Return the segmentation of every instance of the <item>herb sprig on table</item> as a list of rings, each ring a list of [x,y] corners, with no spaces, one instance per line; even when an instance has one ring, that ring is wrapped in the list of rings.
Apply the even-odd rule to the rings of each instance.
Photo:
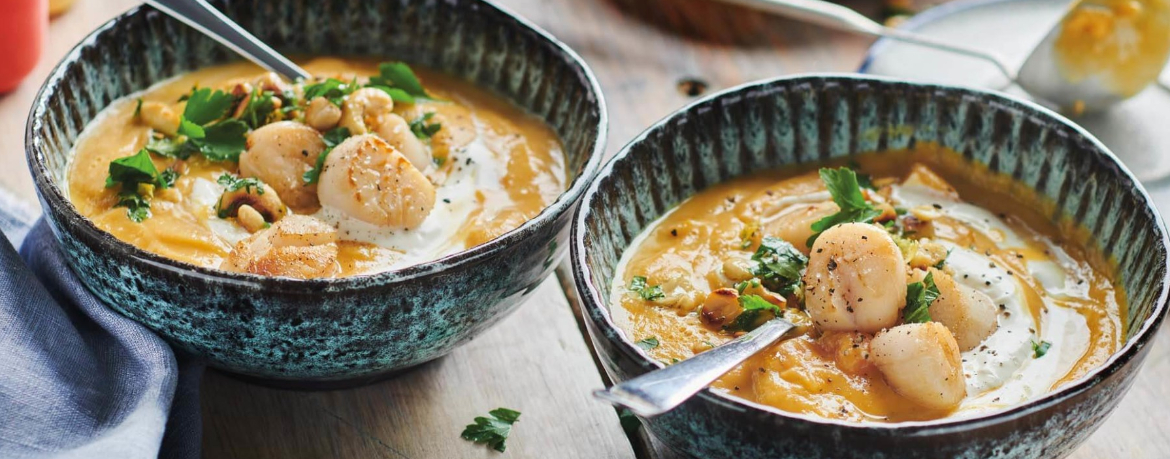
[[[512,427],[518,420],[521,412],[505,408],[498,408],[489,412],[490,417],[476,417],[473,424],[467,425],[461,434],[461,438],[478,443],[484,443],[499,452],[504,452],[506,448],[505,443],[511,433]]]

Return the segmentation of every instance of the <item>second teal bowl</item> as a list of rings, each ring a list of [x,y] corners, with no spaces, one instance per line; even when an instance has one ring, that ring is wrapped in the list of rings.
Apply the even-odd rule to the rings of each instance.
[[[705,390],[675,410],[643,422],[652,434],[677,451],[697,458],[989,458],[1060,457],[1068,454],[1101,424],[1129,388],[1167,311],[1167,229],[1141,185],[1100,142],[1067,120],[1037,105],[988,92],[847,75],[814,75],[773,80],[742,86],[708,97],[666,118],[635,139],[604,167],[583,198],[573,228],[571,261],[587,328],[607,373],[618,383],[663,366],[637,347],[610,319],[610,284],[623,251],[647,226],[686,199],[715,184],[759,170],[912,148],[919,143],[936,143],[961,154],[966,161],[1009,176],[1057,204],[1052,219],[1071,218],[1089,230],[1091,243],[1118,263],[1118,281],[1128,296],[1126,344],[1101,367],[1053,392],[1021,405],[978,417],[892,424],[844,422],[796,414]]]

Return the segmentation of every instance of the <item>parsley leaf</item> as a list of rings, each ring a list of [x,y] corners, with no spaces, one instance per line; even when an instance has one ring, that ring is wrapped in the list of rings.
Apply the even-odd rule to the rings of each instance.
[[[745,295],[739,297],[739,302],[743,310],[731,324],[724,326],[724,329],[731,331],[749,331],[757,328],[772,317],[780,316],[781,312],[779,307],[769,302],[762,297],[757,295]],[[771,313],[771,317],[764,313]]]
[[[118,194],[118,200],[114,207],[127,207],[127,215],[130,220],[136,223],[140,223],[151,216],[150,209],[150,202],[135,191],[123,191]]]
[[[182,115],[182,119],[194,124],[202,126],[226,116],[234,102],[234,97],[223,91],[217,90],[213,91],[209,88],[196,88],[187,99],[187,104]]]
[[[928,273],[922,282],[915,282],[908,285],[907,289],[906,304],[903,314],[904,323],[923,323],[931,321],[928,307],[937,299],[940,294],[938,289],[934,282],[933,273]]]
[[[652,301],[666,297],[660,285],[649,286],[647,282],[647,278],[643,276],[634,276],[631,280],[628,288],[629,290],[639,294],[642,299],[646,301]]]
[[[141,149],[135,155],[114,159],[109,165],[108,170],[109,174],[106,181],[106,187],[111,188],[121,183],[123,189],[135,190],[139,183],[153,184],[158,175],[158,171],[146,149]]]
[[[412,99],[417,98],[430,98],[422,84],[413,71],[407,64],[400,62],[387,62],[379,65],[379,75],[371,77],[369,81],[369,86],[378,88],[388,92],[393,99],[395,94],[389,90],[397,89]],[[411,102],[400,101],[404,103],[413,103],[413,99]]]
[[[145,149],[152,153],[162,156],[183,159],[188,159],[192,153],[196,152],[193,145],[186,143],[185,139],[177,137],[156,137],[152,136],[145,145]]]
[[[441,123],[428,123],[435,114],[434,112],[429,112],[413,120],[409,124],[410,130],[415,136],[421,140],[429,139],[442,128]]]
[[[302,179],[306,186],[317,183],[320,173],[323,169],[326,158],[333,148],[351,136],[349,130],[344,127],[338,127],[324,133],[323,139],[327,148],[318,155],[315,167],[307,171],[302,175]]]
[[[1045,341],[1035,342],[1037,341],[1032,341],[1032,345],[1034,353],[1033,357],[1036,359],[1043,357],[1049,350],[1052,344],[1051,342]]]
[[[782,239],[767,236],[762,239],[759,247],[750,259],[759,262],[758,267],[754,269],[753,274],[762,280],[764,286],[770,290],[784,294],[794,294],[800,290],[801,280],[801,272],[807,265],[808,259],[791,244]]]
[[[226,120],[204,128],[205,135],[201,138],[189,137],[188,142],[192,143],[208,159],[214,161],[238,161],[239,156],[246,148],[246,135],[249,126],[239,120]]]
[[[467,425],[461,434],[461,438],[478,443],[485,443],[490,447],[500,452],[504,452],[506,447],[505,443],[510,434],[513,424],[519,420],[520,412],[504,408],[498,408],[489,412],[490,417],[476,417],[473,424]]]
[[[217,178],[217,183],[225,187],[226,191],[236,191],[243,188],[246,193],[253,193],[254,190],[256,195],[262,195],[266,192],[263,187],[263,182],[254,177],[242,178],[236,177],[226,173]]]
[[[650,337],[637,341],[635,344],[640,348],[647,351],[659,347],[660,343],[657,337]]]
[[[823,231],[838,224],[853,222],[870,222],[882,213],[866,201],[860,187],[856,173],[851,169],[843,167],[838,169],[822,168],[819,172],[821,178],[840,210],[834,214],[823,218],[812,224],[811,229],[815,232],[806,242],[807,247],[812,247],[815,241]]]
[[[159,172],[153,163],[148,150],[144,148],[133,155],[116,159],[109,164],[106,188],[120,187],[118,194],[118,200],[113,207],[127,207],[127,215],[133,222],[140,223],[150,216],[150,203],[148,198],[152,196],[154,188],[164,189],[173,186],[178,177],[178,173],[170,169]]]
[[[324,97],[335,105],[340,106],[344,98],[358,89],[359,87],[356,83],[356,79],[348,83],[334,78],[329,78],[321,82],[310,84],[304,86],[304,95],[303,100],[307,103],[318,97]]]
[[[275,97],[273,91],[263,91],[257,87],[247,98],[245,107],[241,113],[236,118],[252,129],[258,128],[269,122],[272,118],[276,110],[274,101]]]

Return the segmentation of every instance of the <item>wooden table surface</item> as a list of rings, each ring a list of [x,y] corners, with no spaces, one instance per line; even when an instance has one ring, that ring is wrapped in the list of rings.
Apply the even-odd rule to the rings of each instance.
[[[629,438],[621,428],[614,410],[590,397],[589,392],[604,385],[570,302],[558,279],[550,279],[517,313],[452,354],[396,379],[354,390],[323,392],[282,391],[246,384],[211,370],[203,382],[204,456],[210,458],[489,458],[493,457],[582,458],[673,457],[640,432]],[[608,150],[611,154],[651,123],[694,99],[679,88],[679,81],[699,80],[711,91],[770,76],[812,71],[851,71],[857,67],[870,41],[702,0],[500,0],[502,4],[541,25],[584,56],[600,79],[611,114]],[[1106,423],[1073,457],[1170,458],[1170,329],[1162,330],[1133,389]],[[23,123],[35,92],[54,64],[80,39],[99,24],[138,3],[132,0],[78,0],[73,9],[52,22],[46,53],[33,75],[16,92],[0,97],[0,155],[15,167],[0,177],[0,184],[31,200],[36,198],[23,164]],[[459,439],[460,430],[475,417],[502,405],[524,412],[503,455]],[[874,16],[880,6],[876,1],[846,0],[846,4]]]

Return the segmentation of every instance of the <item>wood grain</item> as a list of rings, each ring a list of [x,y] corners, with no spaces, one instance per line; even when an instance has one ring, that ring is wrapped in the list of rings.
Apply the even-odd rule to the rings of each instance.
[[[493,457],[486,447],[459,439],[460,432],[472,419],[500,406],[523,412],[507,443],[507,454],[513,457],[585,458],[632,457],[633,452],[620,427],[614,409],[590,399],[589,392],[603,386],[556,279],[549,279],[517,313],[450,355],[394,379],[359,389],[324,392],[299,392],[274,390],[243,383],[213,371],[204,379],[205,457],[212,458],[462,458]]]
[[[445,358],[393,380],[360,389],[328,392],[298,392],[275,390],[244,383],[209,371],[203,389],[205,458],[401,458],[522,457],[545,458],[674,458],[640,432],[630,440],[621,431],[614,410],[590,398],[589,391],[604,383],[560,285],[551,279],[513,316]],[[704,0],[499,0],[501,4],[539,24],[580,53],[597,73],[610,108],[611,120],[608,148],[610,155],[652,123],[695,99],[677,88],[682,79],[706,82],[707,93],[765,77],[812,71],[851,71],[857,67],[869,41]],[[1133,389],[1106,423],[1073,457],[1080,459],[1105,457],[1162,458],[1170,456],[1170,433],[1165,428],[1170,405],[1170,331],[1163,329]],[[74,8],[51,24],[47,51],[31,77],[15,92],[0,96],[0,158],[17,167],[0,176],[0,184],[31,200],[35,195],[23,161],[23,121],[40,82],[73,45],[101,23],[138,3],[133,0],[78,0]],[[501,405],[524,412],[504,455],[458,439],[458,434],[471,419]],[[874,16],[880,5],[875,1],[849,0],[843,3]]]

